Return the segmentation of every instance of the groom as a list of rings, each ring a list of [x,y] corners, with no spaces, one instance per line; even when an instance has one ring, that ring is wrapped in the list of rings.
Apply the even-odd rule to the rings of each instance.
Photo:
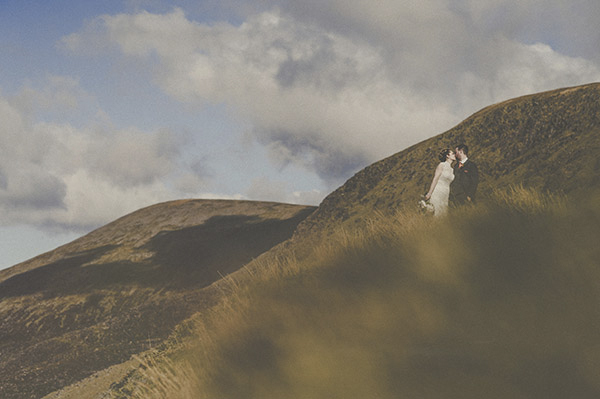
[[[478,174],[478,169],[476,164],[468,158],[468,148],[466,144],[461,144],[456,147],[455,152],[457,160],[458,161],[454,167],[454,173],[455,177],[450,186],[450,195],[449,199],[452,206],[454,207],[474,202],[477,187],[479,179]]]

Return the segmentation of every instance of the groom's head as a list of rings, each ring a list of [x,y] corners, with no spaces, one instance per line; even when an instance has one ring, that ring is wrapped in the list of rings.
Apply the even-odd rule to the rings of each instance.
[[[457,158],[461,161],[466,158],[468,157],[468,146],[465,144],[461,144],[457,146],[455,151]]]

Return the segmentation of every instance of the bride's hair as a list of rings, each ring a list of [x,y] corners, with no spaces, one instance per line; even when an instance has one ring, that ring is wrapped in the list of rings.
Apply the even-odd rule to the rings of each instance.
[[[444,149],[442,150],[441,150],[438,156],[438,157],[441,162],[445,162],[448,156],[451,151],[450,149]]]

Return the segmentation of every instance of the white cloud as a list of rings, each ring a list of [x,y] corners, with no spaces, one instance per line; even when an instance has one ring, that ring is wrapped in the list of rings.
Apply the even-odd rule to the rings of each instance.
[[[566,56],[555,51],[548,45],[541,43],[527,45],[499,38],[494,45],[498,59],[506,61],[499,63],[485,75],[468,72],[463,73],[458,83],[457,88],[458,97],[471,99],[472,104],[489,104],[526,94],[591,82],[600,81],[600,66],[586,59]]]
[[[246,198],[259,201],[273,201],[285,203],[290,203],[308,205],[318,205],[326,193],[324,193],[316,189],[308,191],[290,191],[290,183],[282,181],[274,181],[264,177],[260,177],[253,180],[248,188]]]
[[[340,183],[358,168],[451,127],[469,114],[491,103],[531,92],[600,80],[600,68],[592,60],[560,53],[542,42],[532,44],[520,43],[511,23],[520,24],[518,19],[506,19],[503,11],[511,15],[529,15],[539,2],[533,0],[514,7],[502,0],[458,3],[442,0],[402,3],[390,0],[375,3],[356,0],[307,1],[303,2],[278,2],[280,8],[249,15],[240,26],[226,23],[206,24],[194,22],[180,9],[164,14],[141,13],[104,16],[85,31],[64,39],[74,51],[90,42],[102,41],[105,46],[117,46],[123,55],[154,65],[156,84],[176,99],[201,106],[206,103],[225,103],[252,126],[249,134],[268,149],[277,166],[294,163],[314,171],[331,184]]]
[[[299,162],[309,169],[315,170],[324,178],[339,182],[358,167],[406,146],[441,125],[448,126],[458,120],[444,107],[429,108],[427,99],[420,98],[389,75],[380,49],[309,25],[298,23],[274,11],[252,16],[240,26],[221,24],[210,26],[190,22],[179,9],[169,14],[160,16],[147,13],[103,17],[105,31],[95,32],[118,44],[125,55],[136,57],[153,54],[160,60],[156,73],[158,82],[164,91],[185,102],[225,102],[233,106],[237,113],[253,124],[252,133],[256,140],[267,146],[281,162]],[[416,118],[413,113],[424,114],[427,108],[427,118]],[[83,35],[68,40],[84,43]]]
[[[569,57],[556,52],[548,44],[538,43],[530,45],[511,43],[511,62],[506,64],[499,70],[497,81],[504,81],[513,86],[512,93],[516,90],[524,90],[528,92],[534,92],[553,87],[559,88],[569,82],[580,80],[584,82],[591,82],[600,79],[600,68],[595,64],[582,58]]]
[[[124,187],[134,187],[153,183],[164,178],[174,171],[179,153],[179,148],[176,137],[168,131],[164,130],[149,133],[140,131],[136,129],[129,129],[117,131],[105,132],[91,136],[92,140],[86,152],[88,159],[87,164],[94,175],[107,180],[112,180],[114,184]]]
[[[146,205],[177,196],[177,192],[167,186],[167,178],[178,170],[179,149],[184,143],[167,130],[145,132],[135,129],[116,129],[109,124],[95,125],[79,128],[68,123],[46,122],[35,121],[32,117],[31,104],[45,104],[48,98],[59,98],[66,93],[58,89],[56,94],[46,88],[38,93],[32,87],[11,99],[0,97],[0,118],[3,122],[0,126],[0,225],[23,223],[85,230],[106,222]]]
[[[308,191],[296,191],[292,192],[292,196],[290,201],[287,202],[298,204],[318,206],[324,198],[328,193],[323,192],[315,189]]]
[[[90,226],[98,226],[145,206],[172,199],[172,193],[167,190],[163,183],[158,181],[135,187],[125,187],[114,184],[111,180],[99,179],[91,175],[89,170],[81,168],[74,173],[64,178],[68,190],[64,200],[66,209],[51,214],[52,218],[46,223],[72,227],[77,225],[84,229]]]
[[[593,0],[575,0],[567,2],[560,0],[525,0],[516,2],[511,0],[467,0],[463,5],[477,28],[485,34],[500,34],[512,40],[527,44],[542,42],[550,45],[557,51],[570,56],[582,57],[600,61],[600,48],[597,44],[600,37],[600,32],[597,22],[600,17],[600,2]]]
[[[143,11],[130,14],[104,15],[90,21],[81,31],[64,37],[59,45],[73,54],[84,54],[114,64],[108,76],[94,76],[91,80],[112,83],[103,95],[128,94],[126,110],[109,109],[114,113],[161,108],[145,107],[157,91],[145,90],[146,78],[173,99],[183,103],[190,114],[208,104],[224,104],[251,140],[265,148],[244,159],[227,159],[254,146],[247,143],[237,146],[231,137],[208,136],[206,126],[158,127],[156,120],[133,122],[131,127],[114,127],[111,116],[96,99],[88,76],[74,77],[48,74],[45,83],[26,82],[20,92],[0,98],[0,224],[23,223],[81,228],[102,224],[139,207],[167,199],[184,197],[241,198],[317,204],[326,193],[319,188],[337,186],[361,167],[447,129],[484,106],[519,95],[600,80],[600,29],[596,26],[600,13],[600,1],[524,0],[425,0],[417,2],[342,0],[269,1],[211,0],[195,6],[196,15],[222,15],[222,19],[199,23],[180,8],[163,14]],[[319,175],[325,183],[296,183],[280,176],[300,175],[296,166]],[[267,154],[274,168],[286,168],[287,173],[263,173],[255,154]],[[227,142],[212,158],[197,149]],[[130,10],[154,3],[131,1]],[[197,132],[198,137],[188,139],[179,129]],[[102,73],[103,66],[80,69]],[[231,188],[227,184],[245,184],[249,187]],[[223,196],[209,190],[237,193]],[[152,8],[159,9],[165,5],[159,2]]]

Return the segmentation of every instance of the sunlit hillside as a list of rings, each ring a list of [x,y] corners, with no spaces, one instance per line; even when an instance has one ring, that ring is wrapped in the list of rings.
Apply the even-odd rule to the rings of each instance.
[[[1,272],[0,277],[0,399],[38,398],[78,381],[110,366],[128,361],[132,355],[158,347],[173,331],[176,326],[190,316],[213,305],[220,294],[209,286],[291,236],[296,226],[315,208],[295,205],[244,201],[184,200],[158,204],[127,215],[67,245]],[[111,378],[118,379],[129,370],[124,369]]]
[[[597,192],[582,202],[542,195],[519,187],[494,194],[486,204],[454,212],[450,217],[438,221],[417,213],[369,219],[366,230],[350,232],[340,231],[301,261],[289,256],[263,265],[250,284],[239,285],[234,277],[229,280],[231,295],[209,314],[196,319],[195,337],[186,342],[185,349],[154,358],[120,391],[113,392],[113,397],[156,398],[494,398],[600,398],[600,352],[597,345],[600,328],[600,279],[598,238],[600,234],[600,196]]]

